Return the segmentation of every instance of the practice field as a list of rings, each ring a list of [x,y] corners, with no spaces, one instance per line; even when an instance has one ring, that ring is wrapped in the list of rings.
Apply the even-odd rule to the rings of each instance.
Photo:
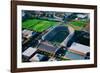
[[[73,21],[69,23],[71,27],[72,26],[75,30],[79,30],[85,27],[87,23],[88,22],[80,20],[76,20],[74,21]]]
[[[73,21],[69,24],[73,24],[73,25],[81,27],[85,25],[86,23],[86,21],[78,20],[74,21]]]
[[[23,22],[22,23],[22,28],[28,29],[31,30],[38,32],[41,32],[53,26],[57,25],[58,22],[46,20],[36,19],[31,19],[27,20]]]

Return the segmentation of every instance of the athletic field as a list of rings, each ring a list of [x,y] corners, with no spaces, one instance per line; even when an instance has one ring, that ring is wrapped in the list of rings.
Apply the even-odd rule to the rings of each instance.
[[[85,27],[87,23],[86,21],[78,20],[70,22],[70,27],[71,25],[74,29],[79,30]]]
[[[86,21],[78,20],[74,21],[72,21],[71,24],[73,24],[73,25],[81,27],[85,25]]]
[[[41,32],[53,26],[57,25],[58,22],[46,20],[36,19],[29,19],[23,22],[22,23],[22,28],[28,29],[31,30],[38,32]]]

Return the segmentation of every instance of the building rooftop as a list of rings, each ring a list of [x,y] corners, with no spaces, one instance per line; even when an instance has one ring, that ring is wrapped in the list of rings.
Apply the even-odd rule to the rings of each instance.
[[[25,38],[30,38],[32,35],[33,31],[27,30],[26,29],[22,31],[23,36],[22,34],[22,36]]]
[[[23,55],[29,57],[34,53],[35,53],[37,49],[35,48],[29,47],[29,48],[25,50],[22,54]]]
[[[45,55],[39,54],[35,54],[30,60],[30,61],[39,62],[44,56]]]
[[[70,46],[68,50],[74,53],[82,55],[86,55],[89,51],[90,53],[90,47],[85,45],[74,42],[71,46],[71,48]]]
[[[66,52],[65,56],[63,57],[68,58],[72,60],[83,60],[84,58],[84,56],[77,54],[69,51],[67,52]]]
[[[88,16],[87,14],[77,14],[77,17],[82,18],[84,18]]]
[[[42,54],[37,53],[29,60],[32,61],[36,62],[43,61],[47,61],[49,58],[46,56]]]
[[[38,45],[38,49],[46,52],[54,54],[56,51],[58,49],[51,44],[47,42],[41,42],[39,46]]]

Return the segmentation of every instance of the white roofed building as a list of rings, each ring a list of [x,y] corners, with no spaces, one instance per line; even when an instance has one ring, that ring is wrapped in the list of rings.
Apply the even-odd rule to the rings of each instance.
[[[29,47],[29,48],[25,50],[22,54],[23,55],[27,57],[29,57],[38,50],[35,48]]]
[[[26,29],[22,31],[22,35],[23,37],[28,39],[29,38],[32,36],[33,31],[27,30]]]
[[[48,60],[48,57],[42,54],[37,53],[29,60],[32,62],[36,62]]]
[[[74,53],[79,54],[84,56],[85,55],[90,52],[90,47],[85,45],[74,42],[71,46],[71,47],[68,48],[68,50]]]

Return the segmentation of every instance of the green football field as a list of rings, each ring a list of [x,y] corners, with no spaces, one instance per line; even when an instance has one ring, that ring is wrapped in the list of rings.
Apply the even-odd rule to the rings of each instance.
[[[29,19],[23,22],[22,23],[22,28],[23,28],[35,31],[40,32],[41,32],[49,28],[50,27],[57,25],[58,22],[46,20],[36,19]]]

